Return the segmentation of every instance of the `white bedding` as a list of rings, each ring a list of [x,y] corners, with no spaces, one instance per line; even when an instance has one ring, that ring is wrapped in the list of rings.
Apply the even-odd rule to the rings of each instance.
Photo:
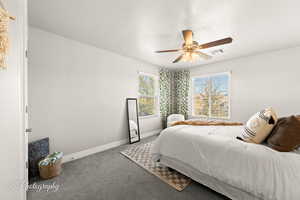
[[[252,144],[243,142],[234,138],[240,135],[242,128],[241,126],[193,126],[181,125],[168,128],[161,132],[160,136],[156,140],[152,149],[152,153],[157,161],[161,155],[176,159],[184,163],[188,164],[202,173],[213,177],[223,182],[240,189],[264,200],[300,200],[300,189],[297,188],[300,186],[300,155],[294,152],[285,153],[275,151],[263,145]]]

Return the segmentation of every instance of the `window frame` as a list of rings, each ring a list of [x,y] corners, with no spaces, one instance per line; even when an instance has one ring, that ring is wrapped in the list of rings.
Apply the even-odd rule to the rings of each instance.
[[[149,76],[153,78],[154,78],[155,82],[155,86],[154,84],[155,89],[155,93],[154,97],[156,101],[155,102],[155,114],[143,116],[140,116],[138,111],[138,115],[139,119],[143,119],[152,118],[160,117],[159,104],[160,106],[159,99],[160,99],[159,94],[159,79],[158,75],[157,75],[150,73],[142,72],[138,72],[138,99],[138,108],[139,106],[139,102],[140,96],[147,97],[153,97],[151,96],[140,95],[139,90],[139,77],[140,75]]]
[[[191,116],[192,118],[213,119],[220,119],[227,120],[231,119],[231,75],[232,75],[231,71],[226,71],[228,72],[211,73],[200,75],[195,75],[191,77],[191,102]],[[216,117],[200,115],[196,115],[194,112],[194,94],[195,96],[194,89],[194,80],[197,78],[210,78],[214,76],[218,76],[219,75],[228,75],[228,116],[224,117]],[[210,103],[209,103],[210,105],[212,104]],[[211,116],[211,111],[210,114]]]

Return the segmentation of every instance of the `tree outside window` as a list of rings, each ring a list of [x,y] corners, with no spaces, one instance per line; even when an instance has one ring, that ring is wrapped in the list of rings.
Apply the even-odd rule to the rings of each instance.
[[[219,74],[211,75],[208,76],[194,77],[192,81],[193,91],[193,103],[192,108],[193,112],[193,116],[213,118],[219,118],[226,119],[230,118],[230,97],[229,93],[230,77],[230,73],[223,73]]]
[[[139,116],[143,117],[147,116],[156,115],[157,113],[158,96],[157,93],[157,76],[141,73],[139,75]]]

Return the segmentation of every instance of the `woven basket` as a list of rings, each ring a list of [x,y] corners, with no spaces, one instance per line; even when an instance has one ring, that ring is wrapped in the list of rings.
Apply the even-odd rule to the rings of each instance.
[[[62,170],[62,159],[57,160],[54,164],[50,163],[49,165],[45,166],[39,166],[39,169],[40,177],[44,179],[50,179],[59,175],[60,175],[60,174]]]

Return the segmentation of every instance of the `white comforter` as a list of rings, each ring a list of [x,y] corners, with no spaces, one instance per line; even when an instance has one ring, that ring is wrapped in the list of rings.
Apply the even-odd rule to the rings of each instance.
[[[181,161],[187,164],[205,174],[213,177],[225,183],[261,198],[265,200],[300,200],[300,155],[294,152],[285,153],[275,151],[263,145],[251,144],[235,139],[235,137],[239,135],[242,130],[242,126],[193,126],[181,125],[168,128],[163,131],[157,139],[152,149],[152,153],[157,160],[162,155]]]

